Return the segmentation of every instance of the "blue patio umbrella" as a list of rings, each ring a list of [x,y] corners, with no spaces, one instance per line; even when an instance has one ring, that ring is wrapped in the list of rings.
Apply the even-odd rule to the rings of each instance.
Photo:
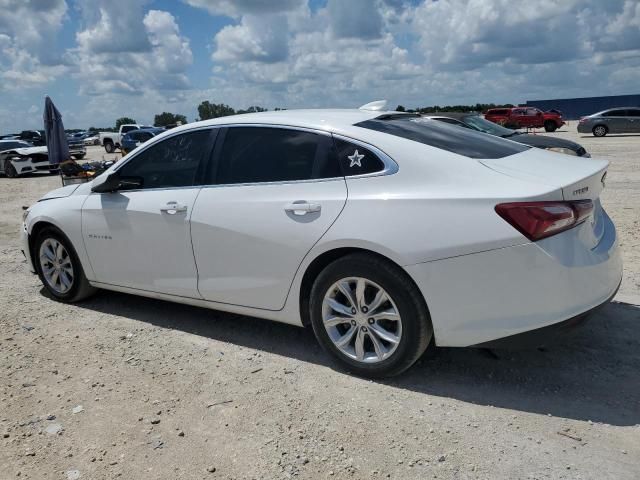
[[[44,122],[44,127],[47,146],[49,163],[55,165],[70,159],[70,155],[68,145],[67,138],[62,120],[62,116],[53,103],[49,96],[45,96],[45,107],[43,116]]]

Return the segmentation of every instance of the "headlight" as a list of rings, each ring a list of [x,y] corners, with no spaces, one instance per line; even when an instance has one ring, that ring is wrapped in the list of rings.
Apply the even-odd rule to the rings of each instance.
[[[577,156],[577,152],[573,150],[568,148],[558,147],[554,147],[550,148],[547,148],[548,151],[552,151],[554,152],[561,153],[574,156]]]
[[[29,161],[32,159],[29,157],[21,157],[18,156],[10,158],[11,161],[22,162]]]
[[[22,219],[23,223],[27,221],[26,220],[30,212],[28,207],[23,207]]]

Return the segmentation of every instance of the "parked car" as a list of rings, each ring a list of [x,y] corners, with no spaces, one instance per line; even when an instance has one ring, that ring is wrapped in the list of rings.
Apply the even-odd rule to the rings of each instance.
[[[548,132],[552,132],[561,127],[565,123],[561,115],[555,112],[543,112],[537,108],[527,107],[517,107],[515,108],[507,108],[489,109],[485,114],[485,119],[498,124],[511,128],[543,128]]]
[[[597,137],[602,137],[610,133],[616,134],[619,133],[640,133],[640,107],[626,107],[610,109],[580,118],[577,129],[579,133],[591,133]]]
[[[147,129],[140,129],[131,131],[124,135],[122,139],[121,151],[125,155],[132,151],[140,145],[166,130],[163,128],[149,128]]]
[[[49,164],[47,146],[34,146],[27,142],[19,140],[0,140],[0,171],[6,176],[12,178],[28,173],[39,171],[56,171],[57,167]]]
[[[83,139],[78,137],[70,136],[72,137],[67,137],[67,141],[70,154],[75,159],[79,160],[83,159],[86,155],[86,148]]]
[[[140,125],[136,124],[125,124],[120,126],[118,132],[100,132],[99,135],[100,140],[100,144],[104,146],[106,153],[113,153],[117,149],[121,147],[121,141],[123,136],[128,132],[138,129],[148,129],[154,127]]]
[[[34,146],[46,146],[46,139],[44,130],[24,130],[18,135],[17,139],[29,142]]]
[[[556,137],[541,135],[533,135],[506,128],[485,119],[477,113],[440,112],[436,115],[432,115],[427,117],[435,120],[468,128],[515,141],[519,143],[560,153],[577,156],[586,157],[590,157],[585,148],[578,143]]]
[[[100,145],[100,138],[98,134],[88,134],[88,135],[83,141],[85,145],[85,146]]]
[[[572,325],[614,295],[621,281],[622,267],[615,227],[599,202],[608,161],[559,155],[464,128],[396,112],[368,110],[291,110],[237,115],[188,124],[156,136],[89,183],[56,189],[23,213],[22,246],[30,269],[38,274],[47,291],[59,301],[77,302],[101,288],[312,327],[320,344],[352,373],[374,377],[398,374],[412,365],[432,342],[441,346],[496,346],[548,341],[553,331]]]

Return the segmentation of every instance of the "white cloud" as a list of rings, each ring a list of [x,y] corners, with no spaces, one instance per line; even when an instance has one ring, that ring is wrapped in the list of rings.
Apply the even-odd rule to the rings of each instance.
[[[182,0],[186,3],[194,7],[207,9],[213,15],[223,15],[236,18],[246,14],[254,15],[280,13],[296,9],[306,3],[305,0]]]
[[[78,47],[68,52],[67,59],[75,64],[74,75],[79,80],[81,93],[92,95],[115,94],[137,95],[150,90],[165,91],[181,90],[189,87],[186,71],[193,62],[193,58],[188,39],[181,34],[174,17],[168,11],[150,10],[143,15],[143,2],[138,2],[137,6],[126,9],[136,21],[127,28],[139,32],[121,41],[121,47],[116,51],[107,48],[103,40],[110,35],[98,36],[94,42],[92,32],[110,32],[113,37],[112,20],[121,14],[120,5],[105,2],[100,9],[100,14],[95,23],[77,34]]]
[[[62,73],[65,69],[61,66],[56,47],[56,37],[61,28],[66,17],[67,6],[64,0],[29,1],[19,0],[0,0],[0,79],[0,90],[11,90],[28,88],[46,83]]]
[[[287,17],[282,14],[273,14],[268,16],[244,15],[239,25],[225,27],[216,34],[214,41],[216,48],[212,56],[215,61],[227,62],[246,61],[256,61],[271,63],[283,60],[288,56],[288,24]]]

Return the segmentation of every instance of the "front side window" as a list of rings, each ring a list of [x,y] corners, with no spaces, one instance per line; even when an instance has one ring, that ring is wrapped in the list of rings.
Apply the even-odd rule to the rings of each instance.
[[[121,131],[122,131],[123,134],[129,132],[133,130],[135,130],[138,128],[135,126],[123,126]]]
[[[373,119],[354,124],[356,126],[385,133],[472,158],[485,159],[501,158],[528,150],[531,147],[468,129],[463,129],[444,123],[421,118],[387,119]]]
[[[305,180],[340,177],[341,173],[332,151],[331,138],[327,135],[285,128],[255,127],[229,127],[224,136],[222,147],[218,156],[217,184],[233,184]]]
[[[117,171],[122,177],[136,177],[142,180],[142,188],[165,188],[191,186],[196,185],[196,174],[200,163],[204,155],[209,152],[210,142],[209,138],[210,130],[199,130],[173,136],[156,143],[138,154]]]

